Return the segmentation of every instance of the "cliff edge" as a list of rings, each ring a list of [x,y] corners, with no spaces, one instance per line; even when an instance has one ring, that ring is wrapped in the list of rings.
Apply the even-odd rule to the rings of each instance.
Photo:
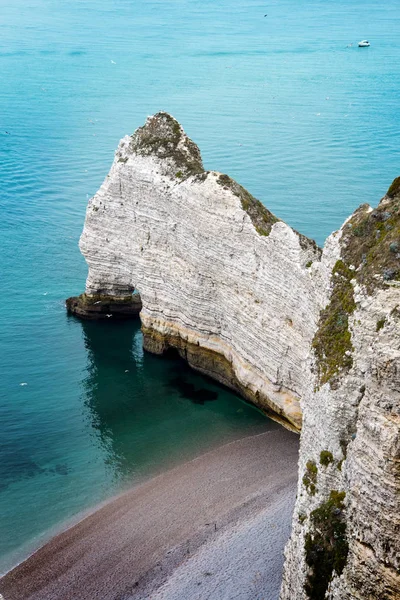
[[[85,318],[141,316],[145,350],[160,354],[173,347],[193,367],[232,388],[287,427],[299,432],[302,425],[298,491],[291,538],[287,546],[281,600],[366,599],[392,600],[400,597],[400,245],[400,177],[395,180],[375,210],[364,204],[326,242],[323,250],[281,221],[228,175],[204,170],[199,150],[172,116],[159,112],[133,134],[120,141],[111,170],[97,194],[89,202],[80,247],[89,267],[85,295],[68,301],[68,310]]]
[[[318,328],[313,339],[310,361],[314,377],[313,384],[301,401],[304,423],[301,435],[298,490],[290,541],[286,549],[286,562],[280,600],[357,600],[361,599],[392,600],[400,598],[400,285],[400,177],[392,185],[376,209],[363,204],[326,243],[338,255],[330,277],[328,303],[321,312]]]
[[[319,262],[320,251],[316,244],[278,219],[240,185],[224,174],[204,170],[199,149],[186,135],[178,122],[165,112],[152,117],[132,135],[121,140],[110,172],[97,194],[89,202],[80,247],[89,267],[84,302],[101,307],[103,302],[128,302],[134,291],[139,292],[142,304],[140,315],[146,350],[160,354],[173,347],[194,368],[222,382],[292,429],[299,430],[301,426],[300,400],[309,384],[306,362],[309,345],[316,327],[320,306],[312,265]],[[75,307],[82,308],[82,303],[75,301]],[[71,312],[78,312],[69,302]]]

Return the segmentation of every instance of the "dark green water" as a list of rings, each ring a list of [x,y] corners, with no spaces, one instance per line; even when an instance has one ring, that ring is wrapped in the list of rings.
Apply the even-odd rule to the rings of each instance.
[[[84,383],[87,394],[85,404],[89,411],[91,422],[107,455],[107,462],[112,470],[111,477],[116,481],[129,483],[135,477],[158,471],[164,463],[170,465],[209,449],[212,444],[230,440],[275,426],[258,411],[225,388],[195,372],[177,357],[160,358],[144,352],[142,348],[142,338],[138,323],[89,323],[82,323],[84,338],[89,360],[88,376]]]
[[[2,439],[0,470],[0,529],[1,569],[6,570],[49,536],[48,531],[136,482],[180,462],[194,457],[216,445],[277,426],[226,389],[191,370],[178,358],[159,358],[143,352],[139,322],[111,323],[82,322],[66,315],[61,303],[53,303],[48,315],[49,322],[43,324],[41,337],[26,345],[47,347],[47,358],[43,363],[33,355],[24,367],[24,386],[19,385],[17,370],[21,365],[16,357],[11,358],[9,375],[13,378],[15,403],[3,406],[1,423]],[[54,333],[59,326],[64,332],[63,338],[58,340]]]

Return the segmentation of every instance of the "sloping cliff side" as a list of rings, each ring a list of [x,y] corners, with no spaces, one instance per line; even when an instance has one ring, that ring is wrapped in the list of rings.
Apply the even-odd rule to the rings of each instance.
[[[400,598],[400,285],[400,178],[397,178],[375,211],[366,205],[361,206],[336,234],[331,236],[326,245],[337,254],[337,259],[327,284],[331,297],[320,317],[319,326],[314,337],[310,361],[315,379],[301,402],[304,424],[301,436],[298,491],[292,526],[292,535],[285,552],[286,560],[281,600],[329,599],[342,600],[370,599],[391,600]]]
[[[287,547],[281,600],[366,599],[392,600],[400,597],[400,275],[400,178],[396,179],[375,211],[364,204],[325,243],[322,254],[315,244],[279,220],[235,181],[215,171],[204,171],[199,150],[170,115],[159,112],[132,136],[125,137],[120,143],[110,172],[97,194],[90,200],[80,246],[90,268],[84,295],[68,300],[68,310],[85,318],[119,318],[140,313],[145,349],[160,354],[174,347],[192,366],[234,389],[288,427],[300,431],[303,412],[298,491],[291,538]]]
[[[229,177],[214,171],[204,171],[199,149],[186,135],[178,122],[165,112],[149,118],[143,127],[121,140],[111,170],[97,194],[89,202],[80,248],[89,266],[85,296],[69,302],[69,309],[76,313],[88,305],[101,307],[103,303],[128,303],[133,291],[139,291],[142,303],[141,317],[145,349],[160,355],[171,347],[177,349],[190,365],[234,389],[292,429],[299,430],[301,425],[299,402],[309,384],[310,375],[305,368],[308,350],[318,319],[320,300],[312,274],[312,264],[319,261],[320,251],[316,244],[280,221],[243,188]],[[105,314],[114,314],[109,306]]]

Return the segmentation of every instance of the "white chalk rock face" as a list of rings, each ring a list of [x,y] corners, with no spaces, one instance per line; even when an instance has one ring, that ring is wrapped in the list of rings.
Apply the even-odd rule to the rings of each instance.
[[[86,297],[127,297],[135,290],[140,293],[142,304],[141,317],[145,348],[160,354],[170,347],[177,348],[193,367],[225,383],[290,427],[298,430],[302,424],[299,401],[311,384],[307,358],[324,294],[320,290],[321,270],[318,264],[320,252],[315,243],[301,235],[279,220],[245,190],[226,175],[204,171],[199,150],[173,118],[164,112],[150,118],[136,133],[121,140],[111,170],[97,194],[89,201],[80,247],[90,268],[86,288]]]
[[[280,600],[392,600],[400,598],[400,255],[400,177],[375,210],[363,205],[325,245],[322,263],[331,255],[339,257],[332,269],[329,303],[323,312],[313,341],[312,368],[315,375],[314,383],[302,399],[303,427],[301,435],[298,491],[292,526],[292,535],[285,551],[286,560]]]
[[[299,484],[291,537],[287,546],[281,600],[399,600],[400,594],[400,178],[396,179],[375,211],[363,204],[326,243],[322,255],[315,244],[280,221],[242,187],[224,174],[204,171],[199,150],[170,115],[162,112],[148,119],[144,127],[121,141],[110,172],[97,194],[90,200],[80,246],[90,268],[84,296],[67,300],[68,310],[85,318],[124,317],[140,313],[145,349],[160,354],[173,347],[195,368],[231,387],[289,428],[299,431],[303,412],[299,465]],[[132,300],[132,292],[139,291],[141,299]]]

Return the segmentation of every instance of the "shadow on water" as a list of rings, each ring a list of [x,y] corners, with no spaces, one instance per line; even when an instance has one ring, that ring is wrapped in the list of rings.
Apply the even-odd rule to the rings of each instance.
[[[189,400],[196,404],[204,405],[205,402],[216,400],[218,397],[218,393],[208,389],[204,388],[196,388],[196,386],[185,379],[185,377],[179,376],[173,378],[169,381],[167,385],[171,388],[175,388],[180,393],[181,397]]]
[[[70,468],[66,463],[57,463],[53,466],[44,468],[37,462],[33,460],[29,452],[29,449],[23,446],[18,447],[18,443],[13,443],[12,448],[4,446],[1,449],[0,472],[0,492],[7,489],[10,484],[23,480],[32,479],[42,474],[47,475],[55,474],[60,475],[68,475]]]
[[[218,392],[204,387],[205,382],[211,382],[211,378],[204,376],[199,376],[201,386],[195,385],[192,380],[195,378],[195,373],[181,357],[176,349],[170,348],[163,356],[158,358],[165,361],[170,361],[170,371],[171,377],[165,384],[166,388],[178,391],[181,397],[189,400],[195,404],[204,405],[205,402],[216,400],[218,397]],[[213,387],[220,384],[213,382]]]
[[[88,366],[84,386],[85,403],[92,426],[105,453],[107,467],[113,471],[113,477],[119,480],[129,480],[136,476],[157,471],[167,463],[171,464],[194,457],[217,443],[224,443],[243,436],[264,431],[272,426],[270,421],[253,407],[240,400],[235,394],[189,368],[183,360],[173,354],[160,358],[144,352],[142,346],[142,338],[139,322],[88,322],[82,322],[85,344],[88,354]]]

